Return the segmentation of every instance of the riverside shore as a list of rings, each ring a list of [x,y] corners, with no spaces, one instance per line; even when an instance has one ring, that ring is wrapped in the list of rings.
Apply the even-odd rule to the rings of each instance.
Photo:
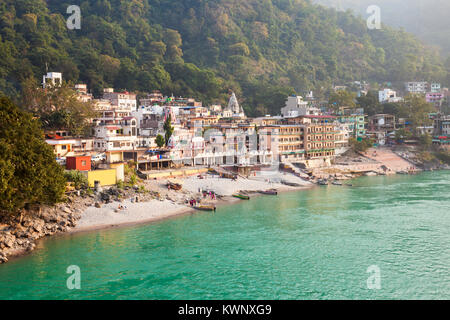
[[[168,190],[166,186],[167,180],[153,181],[148,181],[144,183],[146,189],[155,191],[159,196],[155,199],[149,199],[138,202],[129,199],[111,202],[100,207],[91,206],[82,213],[76,227],[68,232],[81,232],[121,226],[153,222],[189,213],[194,213],[195,209],[188,205],[189,200],[195,199],[203,205],[212,205],[217,207],[240,200],[231,196],[236,193],[244,192],[252,196],[258,195],[258,191],[270,189],[274,189],[279,192],[301,190],[315,185],[291,174],[278,172],[268,172],[248,179],[242,178],[235,180],[219,178],[215,176],[191,177],[179,180],[184,185],[181,191]],[[214,191],[217,197],[213,200],[210,196],[203,197],[202,190]],[[283,180],[298,184],[298,187],[292,187],[279,183]]]

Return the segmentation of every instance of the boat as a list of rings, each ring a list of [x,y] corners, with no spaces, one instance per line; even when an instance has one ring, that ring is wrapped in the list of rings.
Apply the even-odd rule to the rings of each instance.
[[[322,180],[318,180],[318,184],[321,185],[328,185],[328,181],[326,180],[324,180],[320,179]]]
[[[259,193],[266,195],[276,195],[278,194],[277,190],[273,189],[269,190],[267,190],[259,191]]]
[[[338,181],[333,181],[332,184],[338,186],[342,186],[342,182]]]
[[[250,197],[246,195],[238,194],[233,194],[233,197],[238,198],[244,200],[250,200]]]
[[[197,210],[204,211],[215,211],[216,209],[216,207],[212,205],[201,205],[193,207]]]
[[[168,182],[167,187],[168,185],[168,189],[172,190],[176,190],[177,191],[182,189],[182,185],[178,183]]]
[[[285,180],[281,180],[281,183],[288,186],[295,187],[300,187],[301,185],[297,183],[290,182]]]

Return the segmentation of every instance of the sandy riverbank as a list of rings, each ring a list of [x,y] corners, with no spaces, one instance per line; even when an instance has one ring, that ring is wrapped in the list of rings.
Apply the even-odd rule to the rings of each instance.
[[[191,199],[201,199],[202,203],[218,206],[224,204],[235,202],[240,200],[230,197],[235,193],[242,191],[251,192],[256,192],[260,190],[275,189],[281,192],[305,189],[314,185],[291,174],[286,174],[279,172],[269,172],[254,176],[249,179],[239,178],[235,181],[228,179],[219,178],[215,176],[206,175],[202,180],[197,177],[189,177],[181,180],[183,184],[183,191],[166,190],[166,180],[145,182],[146,188],[158,192],[163,200],[155,199],[144,202],[133,202],[128,199],[121,202],[114,202],[104,205],[100,208],[93,206],[87,208],[81,215],[76,227],[69,232],[81,232],[120,226],[147,223],[161,220],[192,212],[194,209],[185,203]],[[219,197],[215,200],[202,197],[200,190],[213,190]],[[281,180],[298,183],[300,187],[291,187],[280,183]],[[120,205],[124,207],[123,211],[118,209]]]

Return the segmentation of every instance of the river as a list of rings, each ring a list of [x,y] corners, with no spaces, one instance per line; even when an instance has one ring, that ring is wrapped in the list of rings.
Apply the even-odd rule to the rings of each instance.
[[[0,266],[0,299],[450,299],[450,171],[424,173],[413,176],[365,177],[350,182],[353,186],[341,186],[316,187],[308,190],[281,194],[277,197],[265,196],[218,208],[217,213],[196,213],[153,224],[59,236],[41,241],[33,253]],[[68,266],[79,266],[81,289],[68,289]]]

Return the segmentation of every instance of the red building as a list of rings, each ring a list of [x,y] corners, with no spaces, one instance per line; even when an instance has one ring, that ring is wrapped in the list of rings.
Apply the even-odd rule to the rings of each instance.
[[[91,170],[91,157],[89,156],[74,156],[72,157],[67,157],[66,160],[66,169],[68,170],[89,171]]]

